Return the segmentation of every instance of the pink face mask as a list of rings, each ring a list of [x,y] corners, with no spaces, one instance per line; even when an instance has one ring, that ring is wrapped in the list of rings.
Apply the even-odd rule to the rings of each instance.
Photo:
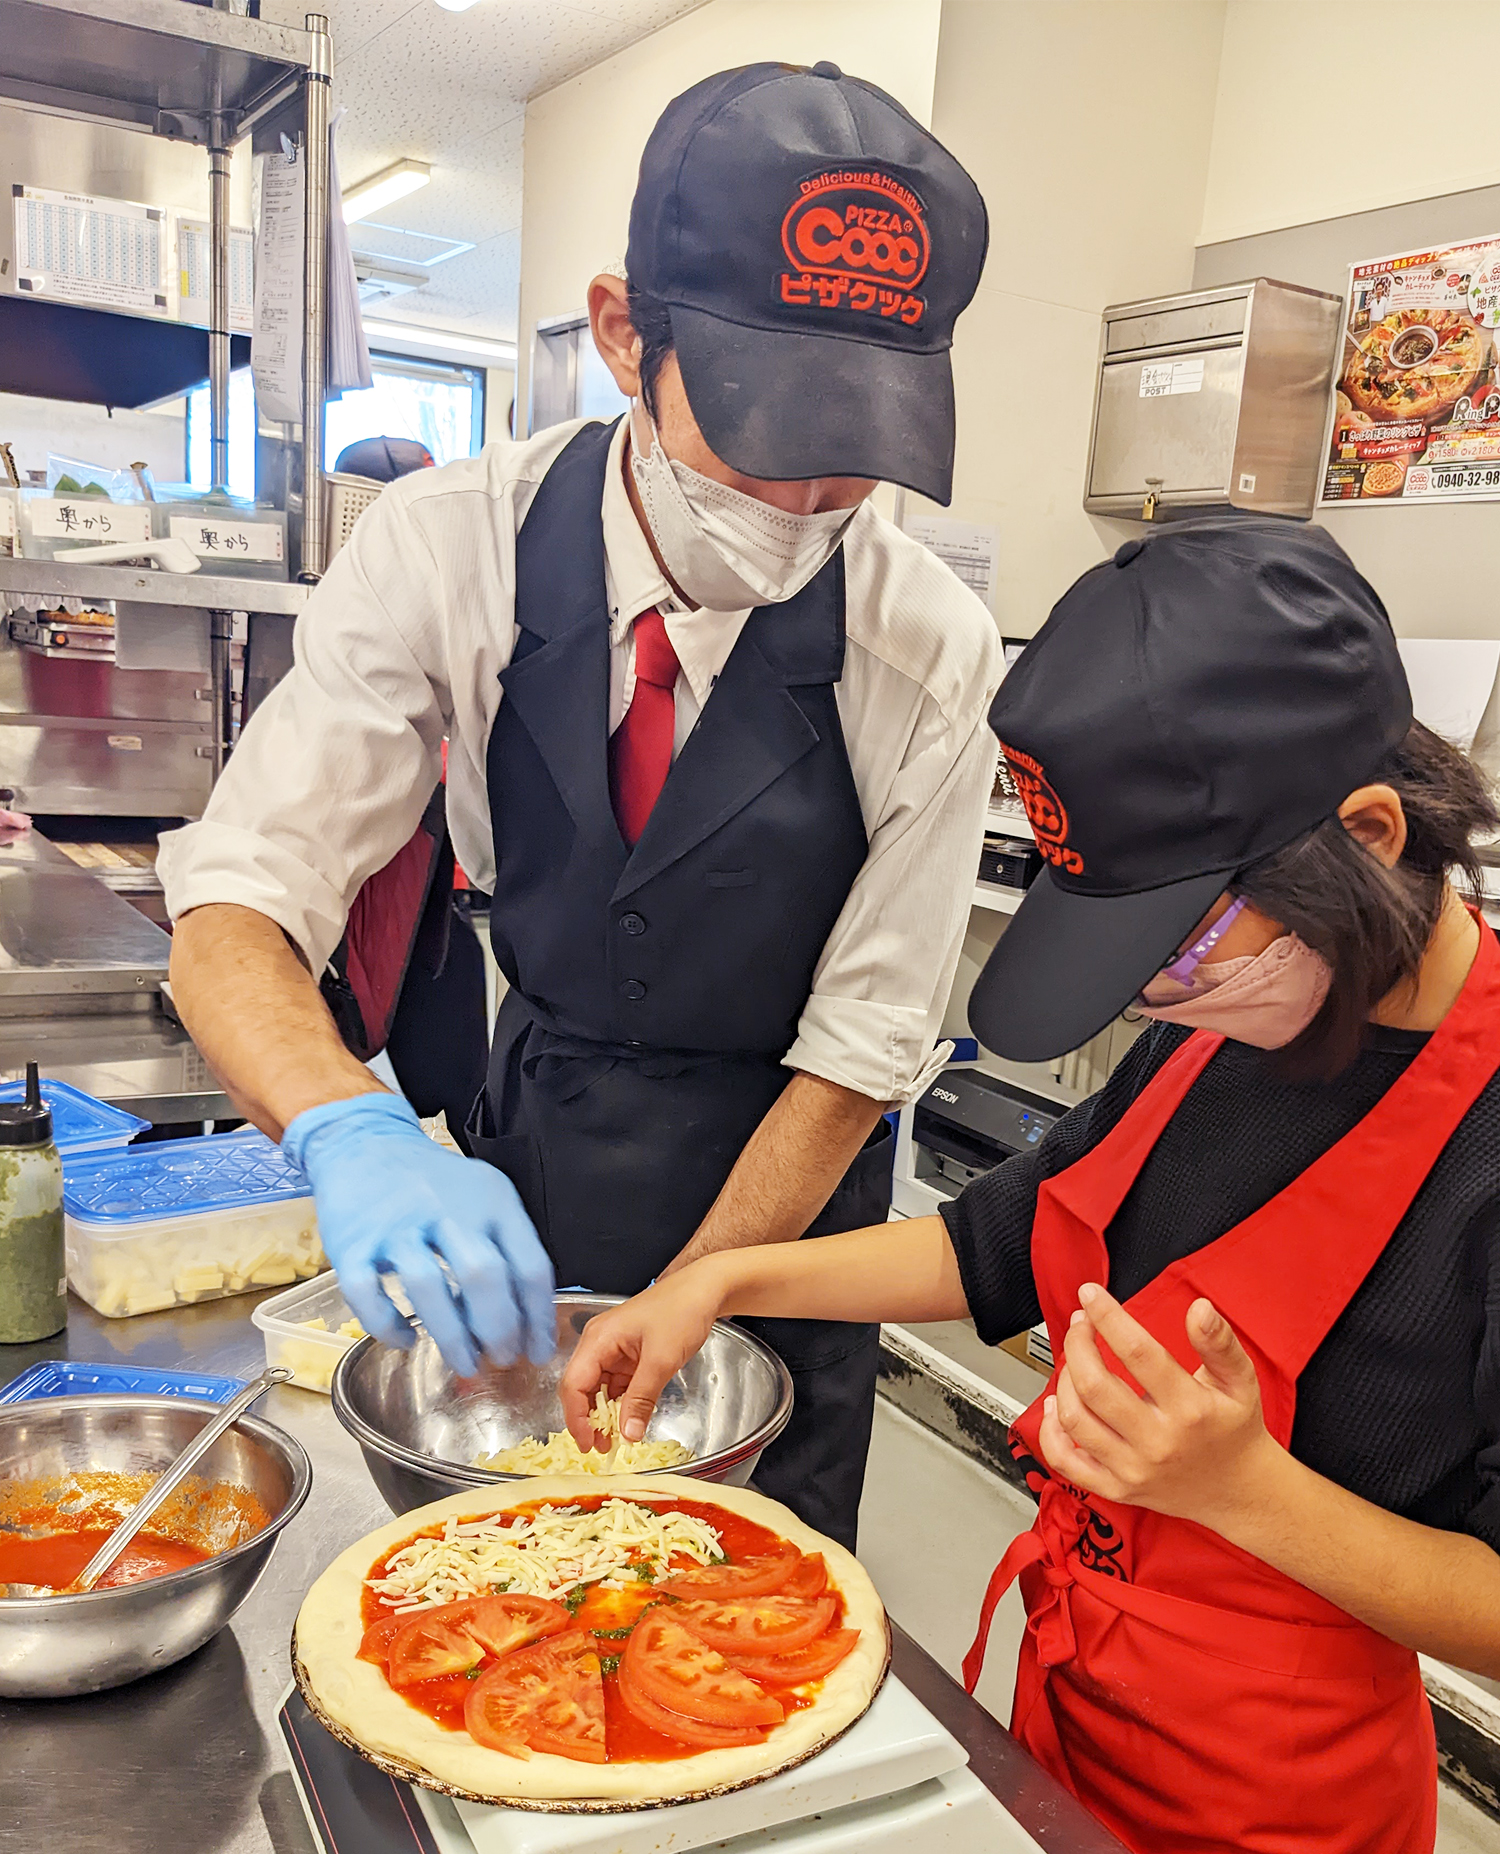
[[[1283,1048],[1309,1026],[1325,1000],[1333,975],[1326,961],[1293,934],[1285,934],[1258,955],[1196,965],[1188,988],[1162,973],[1148,983],[1137,1002],[1142,1014],[1155,1020],[1219,1032],[1236,1041],[1264,1049]]]

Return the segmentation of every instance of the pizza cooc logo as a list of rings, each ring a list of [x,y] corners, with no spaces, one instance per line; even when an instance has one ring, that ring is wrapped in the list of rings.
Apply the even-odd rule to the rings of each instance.
[[[927,303],[916,291],[929,267],[931,250],[924,205],[912,190],[888,174],[872,169],[832,169],[804,179],[782,222],[780,243],[792,269],[777,278],[778,301],[788,306],[870,314],[912,327],[921,324]]]
[[[1045,859],[1068,874],[1082,875],[1086,868],[1082,856],[1068,845],[1069,821],[1066,809],[1046,776],[1042,764],[1031,756],[1002,742],[1002,750],[1035,835],[1038,850]]]

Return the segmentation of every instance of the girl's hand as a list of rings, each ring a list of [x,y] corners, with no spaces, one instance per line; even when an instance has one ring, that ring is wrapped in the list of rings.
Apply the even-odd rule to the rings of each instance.
[[[596,1394],[601,1385],[609,1398],[621,1398],[621,1436],[627,1441],[641,1440],[660,1393],[671,1378],[704,1345],[721,1305],[719,1258],[710,1257],[686,1266],[620,1305],[592,1318],[584,1329],[559,1387],[567,1428],[580,1448],[586,1451],[597,1446],[591,1415]]]
[[[1224,1530],[1222,1523],[1256,1497],[1262,1476],[1281,1452],[1264,1426],[1256,1369],[1228,1323],[1206,1299],[1195,1300],[1187,1313],[1186,1332],[1203,1365],[1191,1376],[1102,1286],[1085,1284],[1065,1342],[1065,1365],[1046,1404],[1040,1432],[1041,1451],[1054,1473],[1088,1492]],[[1107,1367],[1097,1344],[1101,1336],[1142,1389],[1142,1396]]]

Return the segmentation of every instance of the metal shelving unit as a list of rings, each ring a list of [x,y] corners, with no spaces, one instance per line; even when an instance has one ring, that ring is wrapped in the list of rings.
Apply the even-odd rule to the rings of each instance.
[[[229,367],[229,151],[248,133],[268,147],[282,131],[301,135],[306,169],[303,344],[302,523],[296,575],[305,583],[320,577],[326,549],[323,458],[326,361],[326,242],[329,205],[328,138],[331,44],[325,15],[309,13],[304,29],[279,26],[179,0],[0,0],[0,99],[67,117],[132,129],[204,147],[208,162],[211,246],[209,344],[212,478],[227,480]],[[172,604],[208,611],[213,664],[214,766],[217,773],[229,748],[230,621],[233,611],[293,615],[305,597],[304,585],[15,559],[0,561],[0,592]]]

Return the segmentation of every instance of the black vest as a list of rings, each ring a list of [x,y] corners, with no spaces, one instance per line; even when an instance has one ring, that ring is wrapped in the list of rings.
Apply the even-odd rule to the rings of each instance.
[[[618,832],[608,786],[609,635],[601,509],[612,428],[588,425],[547,470],[516,539],[516,641],[486,759],[497,871],[489,927],[495,958],[512,989],[501,1010],[487,1085],[468,1129],[474,1150],[510,1175],[556,1260],[560,1282],[628,1293],[646,1284],[694,1233],[748,1138],[790,1078],[780,1060],[793,1041],[820,954],[869,847],[835,702],[845,649],[842,552],[792,601],[752,612],[632,851]],[[877,1219],[884,1211],[865,1188],[839,1228]]]
[[[611,428],[591,425],[579,433],[546,474],[520,530],[516,565],[518,637],[488,749],[488,782],[497,868],[489,931],[499,968],[547,1027],[594,1041],[695,1052],[783,1054],[793,1040],[819,955],[866,855],[867,839],[834,699],[845,649],[841,550],[798,597],[750,616],[633,852],[620,839],[607,778],[609,635],[600,511]]]

